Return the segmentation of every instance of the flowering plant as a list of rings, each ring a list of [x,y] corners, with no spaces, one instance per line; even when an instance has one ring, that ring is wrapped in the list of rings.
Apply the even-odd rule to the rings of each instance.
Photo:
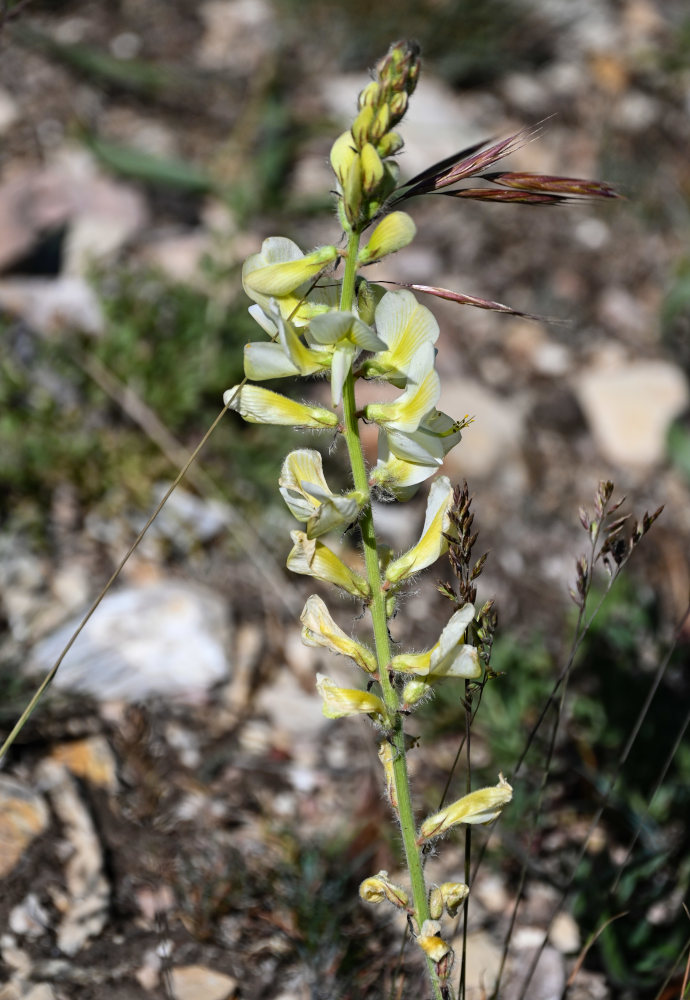
[[[459,443],[464,425],[437,409],[441,388],[435,364],[439,327],[431,312],[414,298],[415,291],[494,311],[517,313],[503,304],[429,285],[409,284],[392,291],[366,281],[359,269],[407,246],[415,236],[415,223],[398,205],[423,194],[530,204],[553,204],[584,196],[610,198],[616,195],[606,183],[486,169],[533,136],[535,130],[523,130],[497,143],[479,143],[435,165],[399,187],[396,156],[404,143],[395,129],[403,117],[420,73],[419,51],[413,43],[395,43],[360,94],[354,124],[334,142],[329,158],[336,178],[337,213],[345,239],[338,245],[324,245],[306,254],[291,240],[272,236],[244,263],[243,286],[253,303],[250,312],[267,338],[245,345],[245,381],[225,392],[224,403],[248,421],[326,430],[345,441],[352,477],[352,489],[335,494],[325,478],[321,453],[308,447],[291,452],[284,461],[279,482],[282,496],[301,527],[293,532],[287,566],[293,571],[334,585],[365,604],[371,615],[373,647],[347,635],[335,622],[321,597],[310,595],[301,616],[304,642],[343,654],[366,675],[366,689],[343,687],[321,674],[316,681],[327,718],[366,714],[375,726],[388,801],[401,830],[411,889],[394,884],[384,871],[364,880],[359,892],[372,904],[387,900],[404,913],[426,960],[435,1000],[453,995],[449,979],[453,956],[440,922],[444,912],[453,917],[470,892],[466,883],[426,884],[422,857],[431,842],[458,824],[490,823],[511,800],[512,787],[501,775],[496,786],[472,791],[416,824],[407,769],[405,719],[446,679],[480,682],[486,676],[495,618],[491,602],[477,610],[474,584],[484,560],[465,573],[470,547],[467,496],[442,475],[432,481],[420,540],[400,557],[390,558],[378,544],[372,509],[374,495],[405,502],[439,470],[448,451]],[[400,594],[412,578],[448,552],[462,582],[458,593],[445,589],[457,607],[435,644],[425,652],[392,653],[388,625]],[[330,378],[330,406],[298,402],[256,383],[319,374]],[[348,567],[322,538],[357,524],[364,558],[361,572]],[[356,384],[362,379],[385,381],[401,392],[391,401],[357,405]],[[359,431],[362,420],[378,426],[378,461],[367,469]],[[494,186],[454,188],[454,184],[477,177]]]

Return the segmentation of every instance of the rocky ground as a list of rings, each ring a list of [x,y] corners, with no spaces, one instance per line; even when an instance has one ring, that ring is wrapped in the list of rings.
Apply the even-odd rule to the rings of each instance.
[[[510,168],[607,179],[626,199],[552,208],[449,202],[411,203],[419,238],[371,277],[443,285],[555,320],[533,320],[429,301],[441,324],[438,366],[444,382],[443,410],[476,417],[445,471],[470,483],[483,549],[491,548],[480,596],[496,596],[506,640],[500,660],[530,675],[512,691],[513,707],[493,703],[473,750],[481,774],[510,773],[544,692],[567,645],[567,590],[586,542],[577,516],[602,479],[612,479],[638,516],[665,503],[665,512],[633,562],[619,626],[629,669],[611,704],[630,699],[632,716],[688,601],[690,516],[688,157],[690,92],[689,25],[682,3],[640,0],[488,4],[485,23],[463,2],[402,4],[395,25],[360,4],[251,0],[64,2],[3,5],[0,37],[0,321],[8,348],[0,368],[5,479],[0,574],[2,625],[0,723],[8,731],[126,551],[206,424],[171,412],[188,390],[169,380],[151,390],[138,368],[151,363],[153,384],[169,362],[145,352],[155,333],[141,320],[129,365],[116,369],[99,351],[115,327],[113,299],[135,275],[125,312],[134,325],[147,298],[198,296],[199,352],[210,349],[203,330],[228,343],[243,311],[238,267],[268,234],[287,234],[306,248],[338,238],[328,203],[330,142],[349,120],[367,68],[396,33],[419,37],[429,57],[404,130],[406,176],[470,143],[542,122],[540,135],[512,155]],[[49,696],[23,729],[0,776],[0,997],[4,1000],[368,997],[401,996],[391,978],[403,933],[389,915],[363,909],[355,894],[360,878],[400,862],[380,788],[371,729],[324,721],[312,683],[325,658],[301,645],[297,620],[308,590],[282,569],[291,519],[267,500],[260,469],[276,480],[283,453],[244,435],[226,418],[228,435],[173,496],[66,659]],[[517,819],[498,834],[472,886],[467,996],[478,999],[491,990],[526,855],[530,873],[500,997],[517,1000],[528,965],[549,933],[528,997],[560,998],[594,919],[581,909],[550,920],[601,793],[595,776],[617,739],[618,715],[598,703],[591,679],[606,669],[600,644],[574,681],[581,700],[560,743],[545,821],[534,844]],[[652,950],[650,927],[675,943],[688,869],[682,812],[645,828],[643,858],[664,894],[637,907],[630,951]],[[632,973],[628,951],[591,953],[567,994],[571,998],[679,997],[682,974],[661,985],[677,954],[669,954]],[[441,706],[436,720],[421,723],[422,748],[410,758],[426,805],[437,797],[456,751],[460,721]],[[447,616],[432,579],[409,595],[394,637],[422,649]],[[633,796],[597,827],[587,855],[593,896],[600,858],[621,858],[640,802]],[[660,744],[687,700],[685,627],[662,710],[647,725],[645,747]],[[378,514],[399,549],[416,539],[424,508],[415,504]],[[438,881],[463,873],[462,851],[448,840],[432,863]],[[409,948],[402,959],[404,996],[423,996],[415,957]],[[663,794],[684,804],[682,747]],[[203,393],[237,380],[210,364]],[[649,859],[676,851],[677,879]],[[24,434],[50,414],[38,440]],[[353,611],[342,605],[342,626],[352,629]],[[653,640],[639,623],[645,615],[655,624]],[[78,452],[83,428],[95,443]]]

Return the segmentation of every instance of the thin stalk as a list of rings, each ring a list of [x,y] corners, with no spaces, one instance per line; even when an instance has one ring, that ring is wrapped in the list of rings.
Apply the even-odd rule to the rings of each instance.
[[[367,577],[371,593],[370,607],[378,665],[379,681],[383,699],[392,721],[392,729],[388,737],[394,749],[393,760],[393,773],[403,845],[411,884],[414,907],[419,927],[429,918],[428,901],[420,850],[416,843],[416,830],[407,768],[402,716],[399,710],[399,700],[390,678],[388,666],[391,660],[391,655],[386,612],[386,594],[382,588],[372,508],[370,501],[364,508],[359,522]],[[350,371],[343,386],[343,431],[351,466],[354,488],[369,497],[368,479],[359,431],[354,388],[354,376]],[[353,232],[349,237],[346,263],[341,291],[340,310],[347,311],[353,307],[359,234]],[[444,1000],[433,961],[426,959],[435,1000]]]
[[[471,734],[472,712],[470,696],[470,682],[465,680],[465,740],[467,767],[466,772],[466,794],[470,794],[472,789],[471,760]],[[468,911],[469,899],[466,898],[463,905],[462,950],[460,978],[458,992],[459,1000],[465,1000],[466,992],[467,946],[468,924]],[[471,849],[472,829],[470,824],[465,826],[464,878],[466,885],[470,885],[471,861]]]

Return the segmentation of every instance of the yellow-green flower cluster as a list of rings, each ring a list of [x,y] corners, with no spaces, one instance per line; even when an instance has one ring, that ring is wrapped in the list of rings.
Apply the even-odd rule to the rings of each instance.
[[[300,528],[292,531],[287,566],[292,571],[332,585],[371,609],[376,650],[340,628],[320,595],[308,597],[301,616],[303,642],[345,657],[365,674],[365,686],[345,687],[320,672],[315,679],[325,717],[366,716],[380,732],[379,753],[388,799],[400,822],[408,857],[418,856],[421,846],[457,824],[491,821],[511,798],[508,782],[469,794],[416,826],[404,780],[404,755],[410,744],[403,729],[404,717],[428,699],[437,685],[449,679],[478,680],[484,673],[476,643],[481,636],[473,603],[458,607],[434,643],[427,650],[392,653],[385,637],[403,587],[461,540],[453,487],[444,475],[433,479],[420,539],[401,555],[376,544],[371,498],[406,500],[440,469],[447,453],[460,440],[463,424],[437,409],[442,387],[435,363],[439,327],[433,315],[406,289],[388,291],[359,277],[357,270],[405,247],[415,236],[414,222],[404,212],[385,210],[398,176],[394,155],[403,144],[394,129],[403,116],[418,77],[419,59],[415,45],[398,43],[378,66],[376,78],[362,91],[354,124],[334,144],[330,157],[338,182],[338,207],[347,246],[328,244],[305,253],[290,238],[270,237],[244,262],[243,287],[253,303],[249,310],[264,336],[244,346],[244,382],[226,391],[224,402],[248,421],[328,431],[330,440],[344,439],[351,460],[354,488],[334,492],[327,481],[320,451],[303,446],[285,457],[279,480],[280,493]],[[439,932],[442,913],[455,914],[469,891],[464,883],[448,882],[427,891],[420,866],[418,882],[412,881],[413,899],[383,871],[361,883],[360,896],[371,903],[386,900],[409,915],[419,943],[441,982],[451,969],[452,951]],[[259,384],[270,380],[328,377],[331,394],[321,393],[318,403],[297,400]],[[339,550],[337,538],[360,521],[365,566],[355,565]],[[368,467],[362,450],[360,420],[378,427],[378,456]],[[360,379],[388,384],[381,400],[357,404],[357,386]]]
[[[361,92],[358,99],[359,111],[351,128],[336,139],[329,158],[338,182],[338,208],[340,220],[346,232],[360,232],[379,212],[396,187],[398,178],[397,164],[392,158],[403,146],[402,137],[393,130],[405,114],[409,95],[415,90],[420,68],[419,49],[414,43],[400,42],[392,46],[385,58],[377,65],[375,78]]]

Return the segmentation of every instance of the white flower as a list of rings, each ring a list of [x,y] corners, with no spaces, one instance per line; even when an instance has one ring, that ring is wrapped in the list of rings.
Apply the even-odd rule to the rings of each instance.
[[[318,537],[332,530],[345,527],[354,522],[359,514],[361,499],[356,494],[338,495],[332,493],[325,479],[321,453],[312,449],[299,449],[288,454],[284,462],[279,480],[281,495],[297,520],[307,523],[307,537],[312,538]]]

